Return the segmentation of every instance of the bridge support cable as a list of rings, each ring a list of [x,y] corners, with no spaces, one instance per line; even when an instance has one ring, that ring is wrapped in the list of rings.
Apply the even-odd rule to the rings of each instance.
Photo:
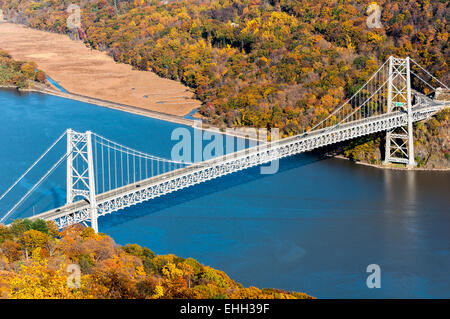
[[[46,150],[20,177],[0,196],[0,201],[20,182],[44,157],[45,157],[62,138],[66,135],[67,131],[65,131],[58,139],[54,141],[52,145],[46,149]]]
[[[441,85],[447,90],[449,90],[449,87],[442,82],[425,69],[419,64],[412,59],[407,58],[412,62],[412,63],[418,67],[428,75],[430,76],[430,78],[434,80]],[[424,82],[428,84],[428,83],[424,81]],[[422,78],[421,80],[423,81]]]
[[[263,147],[257,146],[199,163],[181,162],[154,156],[123,145],[91,132],[80,133],[69,129],[67,133],[67,148],[66,155],[62,157],[2,219],[6,218],[67,158],[67,203],[64,207],[56,208],[32,217],[55,221],[61,228],[77,223],[90,221],[93,230],[98,231],[98,217],[153,198],[221,176],[274,160],[365,135],[386,131],[386,163],[396,162],[414,166],[413,121],[425,120],[442,108],[448,107],[445,98],[433,100],[425,95],[412,90],[410,77],[414,76],[434,89],[430,84],[411,70],[409,58],[401,59],[390,57],[347,101],[303,134],[268,143]],[[436,79],[436,83],[446,86]],[[36,165],[34,164],[24,175]]]
[[[419,80],[436,92],[437,89],[411,70],[411,62],[422,70],[436,82],[448,90],[448,87],[413,60],[408,57],[404,59],[391,57],[381,65],[381,66],[369,79],[366,83],[353,94],[346,102],[329,114],[329,115],[306,131],[307,135],[320,131],[324,132],[333,130],[346,123],[365,120],[371,117],[398,111],[406,113],[408,117],[408,121],[407,125],[395,128],[387,131],[385,154],[385,163],[402,163],[411,167],[415,165],[414,156],[412,106],[413,100],[411,84],[411,76],[415,76]],[[420,97],[417,91],[414,95]]]
[[[410,73],[413,75],[423,83],[433,90],[434,91],[436,91],[436,88],[430,85],[430,84],[417,74],[411,70],[410,69]]]
[[[164,173],[176,167],[183,168],[193,163],[180,162],[157,157],[125,146],[91,132],[80,133],[69,129],[67,133],[67,174],[67,196],[66,205],[72,204],[75,200],[75,198],[80,197],[89,202],[89,218],[93,229],[97,232],[98,228],[97,217],[98,219],[98,208],[96,202],[97,195],[105,193],[124,186],[144,180],[159,174],[161,168]],[[152,170],[155,165],[157,166],[157,174]],[[148,169],[149,165],[151,169],[149,173]]]
[[[33,193],[35,189],[41,185],[51,174],[68,156],[68,154],[66,154],[60,158],[39,180],[11,209],[0,219],[0,222],[4,222],[24,201]]]
[[[352,119],[352,121],[356,121],[364,119],[374,115],[374,114],[370,114],[369,110],[366,110],[365,107],[377,94],[381,94],[379,98],[381,101],[384,94],[383,89],[388,82],[390,80],[388,79],[379,87],[363,102],[358,101],[358,106],[354,107],[352,111],[347,115],[346,115],[336,124],[327,127],[327,131],[343,123],[346,123],[347,120]],[[380,110],[382,115],[383,111],[379,105],[375,108]]]
[[[136,150],[113,141],[97,134],[93,133],[94,167],[96,186],[96,193],[99,194],[107,192],[117,188],[149,178],[174,169],[185,167],[193,164],[189,162],[183,162],[171,160],[155,156]]]
[[[374,115],[379,115],[383,113],[382,107],[388,75],[387,68],[389,59],[378,68],[378,69],[369,79],[366,83],[359,88],[346,102],[332,112],[322,120],[306,131],[307,134],[314,131],[323,129],[332,126],[336,126],[351,121],[360,120]],[[369,101],[373,101],[372,105],[369,105]]]

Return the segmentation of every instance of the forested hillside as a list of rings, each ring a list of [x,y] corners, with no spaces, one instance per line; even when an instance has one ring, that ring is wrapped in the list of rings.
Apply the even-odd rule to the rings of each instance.
[[[0,50],[0,86],[10,86],[18,88],[24,88],[28,87],[35,81],[39,82],[44,83],[46,79],[45,73],[37,68],[36,64],[29,62],[19,61],[15,61],[7,52]]]
[[[107,235],[94,233],[93,229],[77,225],[68,228],[61,232],[54,223],[41,220],[33,221],[26,220],[15,220],[9,228],[0,224],[0,298],[29,298],[40,299],[55,298],[59,299],[70,298],[151,298],[233,298],[237,299],[252,298],[302,299],[311,297],[307,294],[276,289],[259,289],[255,287],[246,288],[232,280],[223,272],[201,264],[192,258],[183,258],[172,255],[155,255],[150,249],[134,244],[119,246]],[[80,281],[71,280],[71,274],[77,275],[73,265],[79,265]],[[68,279],[72,286],[67,285]]]
[[[381,28],[369,28],[366,22],[368,1],[356,0],[352,1],[304,0],[169,1],[141,0],[130,1],[110,0],[74,1],[44,0],[40,1],[20,0],[0,0],[7,19],[41,29],[81,36],[91,48],[106,50],[118,61],[131,64],[140,70],[151,70],[162,76],[181,81],[194,89],[197,97],[203,102],[200,112],[212,124],[220,126],[252,126],[281,129],[283,136],[289,136],[303,131],[326,116],[361,86],[389,55],[410,56],[440,79],[448,82],[450,51],[448,45],[449,26],[447,22],[450,11],[448,0],[428,1],[387,0],[377,2],[381,9]],[[73,2],[81,5],[81,30],[68,30],[66,23],[68,5]],[[441,159],[449,152],[447,142],[436,147]],[[364,159],[381,147],[379,143],[368,146],[370,151],[359,158]],[[448,116],[443,115],[438,124],[448,129]],[[433,139],[431,132],[427,131],[427,139]],[[426,164],[422,157],[417,161]],[[437,138],[448,140],[444,135]]]

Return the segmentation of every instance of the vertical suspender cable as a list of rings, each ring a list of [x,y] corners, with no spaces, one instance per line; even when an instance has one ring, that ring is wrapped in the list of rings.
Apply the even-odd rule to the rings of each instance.
[[[118,151],[114,150],[114,164],[115,170],[114,168],[115,176],[115,188],[117,188],[117,155],[116,157],[117,152]]]
[[[124,162],[123,155],[122,151],[118,152],[120,153],[120,161],[121,171],[121,175],[120,173],[121,177],[120,179],[121,181],[121,186],[125,185],[124,184]]]
[[[95,157],[94,155],[95,162],[94,166],[95,176],[95,182],[96,194],[98,194],[98,172],[97,159],[98,155],[97,150],[97,138],[94,134],[93,138],[94,140],[94,149]]]
[[[110,146],[109,148],[110,143],[108,141],[107,151],[108,149],[108,191],[111,190],[111,171],[110,154]]]
[[[103,193],[105,189],[104,174],[105,176],[104,171],[104,161],[103,142],[101,145],[101,151],[102,167],[102,171],[101,169],[102,177],[102,191]]]

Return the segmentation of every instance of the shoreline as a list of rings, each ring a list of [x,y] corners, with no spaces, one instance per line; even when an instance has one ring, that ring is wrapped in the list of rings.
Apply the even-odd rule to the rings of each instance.
[[[0,85],[0,88],[9,89],[14,89],[20,92],[28,92],[46,94],[82,102],[94,105],[122,111],[138,115],[145,116],[150,118],[162,120],[174,123],[193,126],[195,121],[187,119],[178,116],[145,109],[129,105],[122,104],[90,97],[72,93],[67,93],[50,89],[48,88],[43,89],[39,88],[19,88],[13,85]]]
[[[206,125],[201,119],[195,120],[188,119],[174,115],[162,113],[156,111],[152,111],[129,105],[121,104],[71,93],[66,93],[49,89],[49,88],[42,89],[38,88],[18,88],[13,85],[0,85],[0,88],[15,89],[20,92],[28,92],[46,94],[82,102],[97,106],[104,107],[142,116],[145,116],[150,118],[188,126],[195,128],[195,122],[202,121],[202,130],[215,132],[217,131]],[[358,161],[354,161],[341,155],[326,155],[327,157],[350,161],[356,164],[381,169],[387,169],[405,171],[425,171],[436,172],[441,171],[446,172],[450,171],[450,168],[434,168],[430,169],[414,167],[413,168],[401,167],[396,167],[377,164],[372,164]],[[238,134],[228,134],[225,132],[220,131],[220,133],[224,135],[257,140],[256,138],[252,138],[241,136]]]
[[[442,172],[449,172],[450,168],[421,168],[415,167],[411,168],[403,167],[396,167],[384,165],[367,163],[358,161],[354,161],[341,155],[327,155],[327,157],[331,158],[335,158],[341,160],[346,160],[358,165],[361,165],[375,168],[380,169],[386,169],[404,171],[420,171],[437,172],[441,171]]]
[[[46,94],[64,98],[78,101],[98,106],[122,111],[151,118],[170,122],[190,126],[195,125],[193,120],[186,119],[180,116],[150,110],[130,105],[123,104],[105,100],[68,92],[67,93],[59,91],[48,89],[40,89],[33,88],[29,89],[21,89],[22,92],[32,92]]]
[[[199,118],[194,120],[175,115],[150,110],[130,105],[122,104],[110,101],[94,98],[78,94],[67,92],[67,93],[48,88],[49,87],[41,88],[37,87],[31,88],[19,88],[13,85],[0,85],[0,89],[14,89],[20,92],[25,92],[45,94],[87,103],[92,105],[116,110],[146,117],[158,120],[184,125],[195,128],[195,124],[199,122],[202,124],[202,131],[206,131],[250,140],[259,141],[257,138],[235,133],[229,133],[221,131],[217,132],[217,128],[212,128],[209,124],[205,123]]]

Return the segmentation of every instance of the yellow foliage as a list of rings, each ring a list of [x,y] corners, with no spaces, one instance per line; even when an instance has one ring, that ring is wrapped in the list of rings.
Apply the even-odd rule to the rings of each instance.
[[[367,34],[369,42],[371,42],[379,44],[383,42],[383,37],[376,33],[372,32],[368,32],[368,34]]]
[[[163,267],[162,271],[164,276],[169,279],[172,280],[183,276],[183,271],[177,268],[174,263],[169,262]]]
[[[67,280],[68,276],[64,264],[61,264],[57,271],[47,268],[47,259],[37,260],[32,261],[30,265],[22,265],[19,272],[7,280],[10,290],[8,298],[19,299],[69,299],[90,298],[90,295],[84,293],[82,288],[69,288]]]

